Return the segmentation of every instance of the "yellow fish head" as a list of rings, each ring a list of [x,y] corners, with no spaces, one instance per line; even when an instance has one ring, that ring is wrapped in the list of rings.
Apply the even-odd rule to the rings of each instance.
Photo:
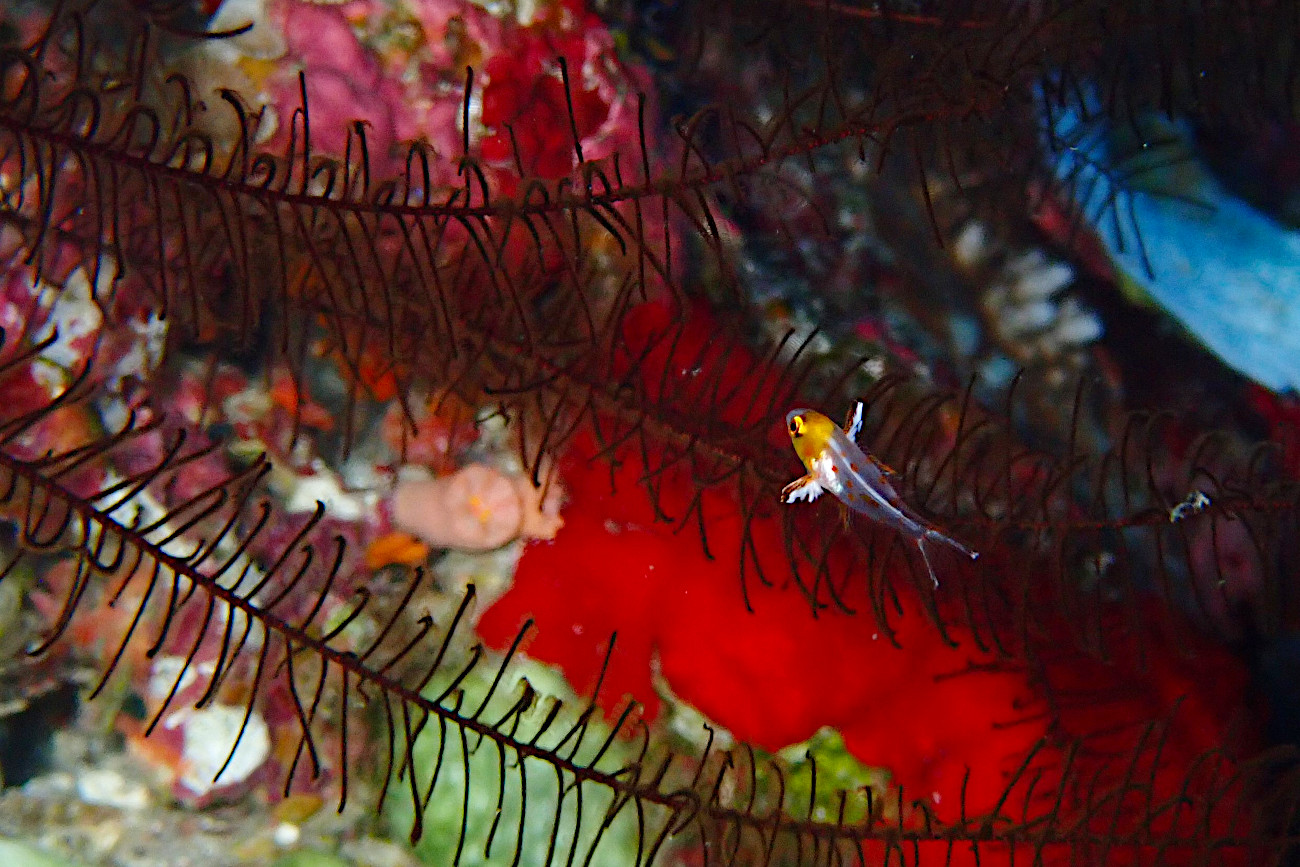
[[[834,422],[824,414],[808,409],[796,409],[789,412],[786,417],[787,428],[795,451],[807,469],[811,472],[813,460],[821,455],[829,443],[834,432],[837,428]]]

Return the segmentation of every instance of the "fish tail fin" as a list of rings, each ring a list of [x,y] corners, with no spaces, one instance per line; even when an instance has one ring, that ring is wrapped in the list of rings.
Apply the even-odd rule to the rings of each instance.
[[[972,560],[978,559],[979,554],[952,538],[933,528],[927,528],[921,538],[934,540],[944,544],[963,554]]]
[[[937,589],[939,586],[939,582],[928,557],[925,546],[925,540],[929,534],[928,533],[916,538],[917,546],[930,577],[933,583],[933,587]]]

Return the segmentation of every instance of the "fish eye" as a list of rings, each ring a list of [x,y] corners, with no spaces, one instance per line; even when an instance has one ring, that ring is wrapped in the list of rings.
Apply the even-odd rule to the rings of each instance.
[[[803,421],[802,417],[797,416],[791,419],[789,427],[790,433],[793,435],[798,435],[801,433],[803,425]]]

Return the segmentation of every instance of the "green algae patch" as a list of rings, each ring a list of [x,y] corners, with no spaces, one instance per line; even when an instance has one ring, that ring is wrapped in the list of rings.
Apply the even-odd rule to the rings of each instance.
[[[434,866],[456,862],[466,867],[519,864],[525,867],[550,863],[635,863],[638,846],[637,812],[634,803],[613,804],[616,796],[607,786],[580,782],[573,773],[538,757],[522,757],[506,744],[432,716],[416,739],[412,762],[419,799],[425,802],[420,837],[414,849],[421,861]],[[599,755],[598,768],[610,774],[635,758],[632,745],[622,737],[610,741],[611,728],[596,710],[589,714],[580,735],[573,727],[586,708],[558,674],[539,663],[516,660],[502,678],[483,711],[475,715],[492,685],[492,667],[477,668],[443,704],[493,725],[502,732],[514,732],[518,741],[528,743],[550,715],[557,698],[565,705],[536,743],[557,752],[575,767],[586,767]],[[383,813],[394,837],[407,836],[416,822],[411,778],[398,759]],[[435,686],[425,691],[426,698],[436,698],[444,688]],[[528,701],[529,709],[514,713],[521,701]],[[431,780],[437,790],[428,798]]]

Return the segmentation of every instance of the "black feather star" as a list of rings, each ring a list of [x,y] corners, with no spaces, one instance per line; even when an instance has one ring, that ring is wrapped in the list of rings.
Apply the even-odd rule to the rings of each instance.
[[[506,131],[512,169],[488,166],[470,116],[482,75],[464,76],[459,154],[418,143],[381,155],[365,122],[327,131],[312,123],[308,77],[298,77],[298,104],[272,106],[282,125],[270,150],[250,94],[213,91],[175,71],[194,43],[246,32],[206,33],[187,5],[105,2],[7,14],[0,57],[0,249],[7,281],[41,289],[10,295],[0,367],[0,510],[10,526],[0,583],[21,587],[45,618],[32,657],[90,643],[101,650],[90,699],[152,669],[141,732],[160,738],[175,711],[227,713],[228,748],[199,784],[216,785],[260,743],[275,745],[276,794],[326,793],[402,819],[430,861],[547,864],[1292,863],[1297,851],[1295,755],[1219,738],[1206,749],[1164,696],[1140,719],[1104,710],[1134,706],[1114,672],[1159,670],[1171,648],[1231,642],[1243,655],[1276,645],[1295,625],[1297,487],[1275,442],[1258,445],[1158,400],[1131,415],[1104,385],[1053,391],[1030,369],[994,401],[973,375],[967,388],[939,388],[875,343],[869,360],[836,356],[851,341],[832,315],[865,301],[829,277],[847,223],[875,223],[906,290],[885,301],[925,322],[959,283],[949,250],[953,225],[973,218],[1025,236],[1032,205],[1083,197],[1052,171],[1066,143],[1049,141],[1053,113],[1099,99],[1108,124],[1153,112],[1216,123],[1295,122],[1300,16],[1291,3],[677,3],[601,5],[661,70],[664,99],[687,112],[664,123],[642,97],[636,151],[598,159],[584,153],[583,74],[560,58],[553,79],[568,121],[569,173],[540,177],[522,117]],[[232,370],[284,371],[292,394],[289,438],[271,450],[291,456],[312,398],[340,409],[327,451],[354,458],[381,399],[395,404],[406,441],[421,436],[427,394],[470,408],[483,429],[502,419],[536,485],[576,441],[591,443],[595,463],[644,462],[638,489],[660,521],[740,575],[735,592],[788,575],[791,602],[897,640],[904,617],[1037,685],[1046,708],[1045,735],[1003,780],[963,780],[959,801],[941,809],[912,792],[729,743],[711,727],[694,748],[600,692],[619,642],[602,635],[603,663],[593,693],[562,702],[523,659],[532,623],[499,655],[475,640],[476,588],[455,603],[423,567],[366,570],[350,520],[326,505],[296,515],[267,499],[284,467],[239,447],[218,409]],[[902,497],[982,553],[934,592],[886,530],[838,527],[821,508],[781,512],[776,496],[793,469],[779,421],[792,405],[840,408],[865,401],[864,441],[903,477]],[[759,335],[774,294],[756,276],[784,269],[815,287],[789,306],[823,314],[827,334]],[[704,493],[723,492],[740,505],[740,546],[712,546]],[[155,358],[123,368],[122,341],[152,324],[166,331]],[[1076,241],[1093,221],[1126,218],[1118,195],[1104,214],[1071,215],[1061,236]],[[998,788],[993,808],[968,816],[966,789]],[[637,332],[634,315],[653,305],[665,326]],[[966,358],[936,376],[958,382],[975,368]],[[778,562],[755,535],[780,531]],[[96,325],[82,328],[59,305],[81,309]],[[1115,190],[1134,180],[1105,167]],[[321,385],[326,354],[339,369]]]

